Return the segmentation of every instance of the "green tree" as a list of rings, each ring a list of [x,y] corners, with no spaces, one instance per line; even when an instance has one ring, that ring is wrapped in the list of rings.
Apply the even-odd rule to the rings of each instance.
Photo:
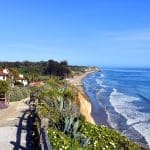
[[[68,66],[68,62],[65,60],[63,61],[62,62],[61,60],[60,65],[67,66]]]
[[[16,79],[18,78],[19,74],[18,70],[15,68],[9,68],[9,70],[12,76]]]
[[[9,90],[9,86],[7,82],[5,81],[0,80],[0,94],[4,94],[5,93]]]

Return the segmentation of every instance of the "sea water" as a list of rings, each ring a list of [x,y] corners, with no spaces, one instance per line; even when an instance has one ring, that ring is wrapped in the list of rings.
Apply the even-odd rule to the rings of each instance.
[[[111,69],[104,69],[100,72],[93,73],[86,77],[83,81],[85,89],[93,105],[93,110],[95,106],[96,107],[103,107],[108,115],[108,121],[109,125],[128,137],[128,138],[138,142],[145,145],[150,145],[150,69],[136,69],[118,68],[118,69],[115,68]],[[101,116],[99,113],[99,118]]]

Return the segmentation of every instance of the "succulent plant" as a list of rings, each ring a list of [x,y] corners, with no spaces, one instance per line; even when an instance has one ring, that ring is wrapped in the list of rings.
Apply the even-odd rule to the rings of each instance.
[[[80,123],[78,119],[74,124],[73,127],[73,135],[75,139],[78,135],[77,132],[79,128],[79,123]]]
[[[65,125],[64,132],[65,132],[69,133],[71,131],[71,127],[73,123],[74,119],[74,117],[72,116],[70,117],[65,118]]]
[[[90,138],[88,136],[87,138],[83,140],[82,145],[83,147],[87,146],[90,142]]]

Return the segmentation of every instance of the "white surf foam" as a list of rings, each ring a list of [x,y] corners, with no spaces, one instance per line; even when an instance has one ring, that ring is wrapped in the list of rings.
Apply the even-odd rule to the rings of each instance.
[[[99,89],[96,93],[96,97],[99,99],[100,98],[102,93],[106,91],[104,90],[106,89],[103,88]]]
[[[117,91],[118,90],[114,89],[110,96],[110,101],[112,106],[114,107],[115,111],[119,113],[124,116],[127,120],[127,124],[130,125],[134,123],[136,123],[142,121],[148,121],[150,118],[150,113],[144,113],[139,111],[141,107],[139,106],[140,107],[135,106],[132,102],[139,101],[141,100],[137,97],[129,96],[122,93],[117,92]]]
[[[117,92],[116,88],[115,90],[114,88],[113,91],[110,96],[110,101],[112,106],[114,107],[115,111],[119,113],[127,119],[127,124],[129,125],[133,125],[134,128],[140,133],[144,136],[148,143],[150,143],[150,131],[148,136],[147,131],[148,127],[150,129],[150,124],[144,124],[144,127],[141,127],[141,123],[139,122],[146,122],[150,120],[150,113],[145,113],[140,111],[140,110],[142,107],[143,106],[138,106],[138,107],[133,104],[133,102],[138,101],[140,101],[141,100],[137,97],[129,96],[122,93]]]
[[[108,86],[104,85],[102,80],[100,79],[96,79],[97,84],[104,88]]]
[[[117,129],[118,124],[117,123],[115,119],[113,118],[115,118],[113,114],[108,112],[109,111],[106,111],[108,119],[107,119],[110,126],[113,128]]]
[[[138,124],[133,125],[133,126],[139,133],[143,135],[143,136],[147,142],[150,148],[150,123],[140,123]]]
[[[101,73],[101,78],[104,78],[104,74]]]

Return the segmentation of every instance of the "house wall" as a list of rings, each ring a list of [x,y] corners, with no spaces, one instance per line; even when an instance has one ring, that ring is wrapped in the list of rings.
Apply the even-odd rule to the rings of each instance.
[[[25,86],[29,83],[28,82],[27,80],[16,80],[21,83]]]
[[[27,80],[23,80],[23,82],[24,86],[28,85],[28,81]]]
[[[3,69],[3,73],[9,74],[9,70],[7,69]]]
[[[0,80],[5,80],[6,82],[7,77],[5,76],[0,76]]]
[[[19,74],[20,79],[21,78],[23,78],[25,77],[21,74]]]

